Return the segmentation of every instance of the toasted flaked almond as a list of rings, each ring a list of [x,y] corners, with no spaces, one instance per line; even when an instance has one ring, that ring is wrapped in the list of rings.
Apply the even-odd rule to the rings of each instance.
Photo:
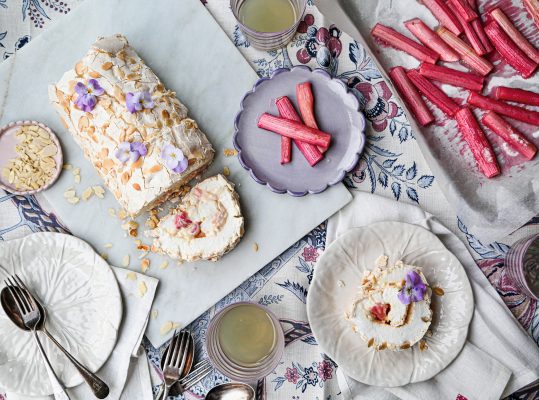
[[[155,309],[151,311],[151,318],[153,319],[157,319],[158,315],[158,310]]]
[[[159,269],[165,269],[167,268],[169,263],[167,262],[169,261],[164,261],[159,265]]]
[[[79,175],[75,175],[74,178],[74,182],[78,184],[79,183],[81,182],[81,176]]]
[[[237,155],[237,151],[234,149],[226,148],[223,150],[223,154],[227,157],[229,157]]]
[[[113,246],[113,244],[111,243],[107,243],[103,246],[106,248],[112,248]]]
[[[82,199],[86,201],[93,195],[93,191],[91,187],[89,187],[83,191],[82,195]]]
[[[352,325],[352,328],[353,332],[357,333],[359,331],[357,325]]]
[[[433,287],[432,290],[435,295],[439,296],[443,296],[445,292],[444,291],[442,288],[438,287]]]
[[[388,343],[384,342],[382,343],[378,346],[378,350],[385,350],[387,348],[387,344]]]
[[[372,347],[374,343],[375,339],[374,338],[370,338],[372,339],[369,339],[368,344],[367,342],[368,347]]]
[[[109,61],[110,62],[106,62],[102,64],[101,68],[106,71],[110,70],[113,66],[113,63]]]
[[[155,165],[154,165],[147,170],[147,172],[151,173],[155,173],[160,171],[161,169],[162,171],[162,166],[158,164],[157,164]]]
[[[129,229],[128,234],[129,232],[129,236],[133,237],[137,237],[138,236],[138,232],[137,229],[132,228],[134,229]]]
[[[92,186],[92,189],[97,198],[102,198],[100,199],[104,198],[105,191],[102,186],[98,185],[94,185],[96,186]]]
[[[403,343],[400,347],[400,349],[407,349],[411,347],[409,342],[407,342]]]
[[[223,172],[224,176],[228,176],[230,175],[230,171],[229,167],[225,166],[223,169]]]
[[[135,272],[131,271],[126,273],[126,279],[133,281],[137,280],[137,274]]]
[[[69,197],[71,198],[67,198],[67,201],[72,204],[76,204],[78,203],[80,199],[77,197]]]
[[[429,317],[423,317],[420,319],[424,322],[430,322],[431,320],[431,318]]]
[[[107,158],[103,160],[103,168],[104,168],[108,171],[112,169],[114,166],[114,162],[111,158]]]
[[[426,350],[428,347],[428,346],[425,340],[421,340],[419,343],[419,349],[422,351]]]
[[[83,63],[82,61],[81,61],[77,63],[74,68],[76,73],[78,76],[82,76],[84,73],[86,68]]]
[[[135,239],[137,240],[134,240],[134,242],[137,247],[141,245],[142,243],[143,242],[139,239]]]
[[[148,259],[143,259],[141,262],[141,269],[143,273],[147,273],[146,272],[149,268],[150,264],[150,260]]]
[[[76,195],[76,194],[75,190],[71,189],[69,189],[65,191],[63,195],[66,199],[75,197]]]
[[[145,244],[140,243],[142,244],[137,245],[137,249],[140,250],[147,252],[150,250],[150,246]]]
[[[127,218],[127,214],[126,210],[122,209],[119,209],[117,215],[119,218],[123,220],[123,219]]]
[[[122,260],[122,265],[123,267],[127,267],[128,266],[130,261],[130,257],[129,255],[125,255]]]
[[[70,170],[72,169],[72,165],[70,164],[63,164],[62,168],[66,170]]]
[[[144,297],[144,296],[147,292],[147,287],[145,282],[144,281],[140,281],[138,284],[138,289],[139,295],[140,297]]]
[[[90,77],[95,78],[96,78],[96,79],[101,77],[102,75],[96,71],[89,71],[88,74]]]
[[[140,191],[141,189],[140,185],[138,183],[134,183],[132,186],[135,190]]]
[[[173,328],[174,325],[172,321],[166,321],[160,328],[160,333],[163,337],[164,336],[170,332]]]
[[[256,243],[253,243],[252,248],[254,252],[258,252],[259,248],[259,247],[258,243],[254,242]]]

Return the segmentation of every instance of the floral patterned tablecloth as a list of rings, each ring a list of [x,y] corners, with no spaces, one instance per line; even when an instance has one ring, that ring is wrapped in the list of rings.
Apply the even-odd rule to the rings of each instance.
[[[396,200],[416,203],[434,214],[467,243],[477,263],[522,325],[539,345],[539,306],[536,301],[519,293],[505,274],[504,258],[510,244],[523,236],[539,231],[539,217],[534,218],[510,237],[491,244],[482,243],[452,212],[437,186],[437,182],[424,161],[402,109],[364,48],[321,15],[310,0],[297,34],[287,47],[278,51],[262,52],[252,48],[235,23],[226,0],[202,0],[205,5],[260,76],[267,76],[276,68],[302,64],[324,69],[344,80],[360,99],[367,119],[367,147],[358,165],[344,180],[350,190],[363,190],[391,197]],[[307,319],[305,303],[316,262],[324,250],[326,225],[322,224],[250,278],[192,323],[189,328],[195,334],[198,358],[205,356],[202,343],[209,321],[215,313],[230,303],[243,300],[251,300],[270,307],[279,317],[285,331],[286,349],[283,360],[273,373],[258,383],[257,390],[259,399],[333,400],[341,397],[335,374],[337,365],[321,352],[311,332]],[[0,57],[6,59],[50,25],[77,5],[82,0],[0,0]],[[37,196],[17,196],[0,191],[0,240],[7,240],[38,231],[69,232],[56,218],[53,210],[43,209]],[[184,399],[201,399],[210,387],[228,380],[215,371],[184,395]],[[151,367],[156,392],[160,381],[158,365],[163,348],[153,348],[149,341],[143,340]],[[539,382],[511,395],[511,399],[539,399]],[[455,399],[464,397],[455,393]]]

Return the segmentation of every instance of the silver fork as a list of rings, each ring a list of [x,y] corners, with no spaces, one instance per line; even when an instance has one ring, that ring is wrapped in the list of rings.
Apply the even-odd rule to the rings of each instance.
[[[181,379],[188,355],[188,346],[190,338],[190,333],[186,331],[182,331],[178,336],[175,330],[171,344],[163,365],[164,381],[165,385],[161,399],[166,400],[171,387],[173,385]]]
[[[16,305],[23,320],[24,325],[31,330],[33,337],[44,362],[46,371],[50,381],[53,391],[55,400],[70,400],[70,397],[56,375],[44,350],[40,341],[36,330],[41,318],[41,314],[37,306],[31,297],[27,295],[14,279],[8,277],[4,282],[14,300]]]
[[[180,390],[180,394],[183,394],[184,391],[189,389],[208,375],[209,375],[213,368],[212,364],[206,359],[196,364],[193,371],[179,381]]]

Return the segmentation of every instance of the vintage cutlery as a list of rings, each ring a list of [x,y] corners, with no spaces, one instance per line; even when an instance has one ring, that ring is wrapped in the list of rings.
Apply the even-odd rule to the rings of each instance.
[[[46,316],[46,310],[24,283],[16,273],[11,278],[18,286],[20,290],[24,292],[33,302],[38,310],[40,311],[41,317],[36,329],[43,331],[46,335],[66,356],[71,362],[80,374],[98,399],[103,399],[107,397],[109,393],[109,389],[108,385],[90,371],[69,353],[50,333],[47,329],[45,324]],[[24,324],[19,320],[14,320],[10,317],[15,324],[21,329],[25,329]],[[5,287],[0,295],[3,299]]]
[[[183,392],[193,386],[207,376],[212,371],[213,367],[209,360],[207,359],[200,362],[196,365],[194,370],[176,384],[174,388],[178,388],[178,394],[183,394]]]
[[[192,335],[187,331],[181,331],[178,335],[175,331],[173,336],[167,349],[163,355],[164,359],[161,365],[164,377],[164,388],[157,398],[159,399],[166,400],[169,392],[172,386],[188,374],[192,365],[194,353],[194,341]]]
[[[22,321],[23,325],[31,331],[35,342],[43,359],[48,376],[53,389],[55,400],[69,400],[70,398],[55,373],[49,361],[40,341],[37,333],[38,329],[43,325],[43,320],[41,312],[32,298],[25,293],[10,276],[5,281],[6,287],[2,292],[5,290],[10,294],[1,296],[1,302],[5,312],[9,316],[12,321],[17,320]],[[10,296],[10,302],[7,301]]]
[[[206,394],[205,400],[223,400],[227,399],[242,400],[255,400],[255,392],[253,388],[247,384],[235,382],[231,382],[215,386]]]

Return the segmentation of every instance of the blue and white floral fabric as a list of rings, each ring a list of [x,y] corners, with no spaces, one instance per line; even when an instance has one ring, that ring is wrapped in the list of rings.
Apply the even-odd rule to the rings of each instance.
[[[357,167],[346,177],[345,182],[350,189],[368,191],[403,201],[415,203],[434,214],[467,243],[481,268],[524,327],[539,345],[539,306],[536,301],[519,293],[505,275],[504,258],[510,244],[520,237],[539,230],[539,218],[533,219],[511,238],[500,238],[500,243],[485,244],[464,226],[450,210],[438,187],[437,182],[423,158],[415,141],[413,133],[400,105],[365,50],[349,36],[323,17],[310,0],[297,34],[284,50],[262,52],[252,48],[236,25],[227,0],[201,0],[260,76],[267,76],[276,68],[305,64],[313,68],[324,68],[345,81],[361,100],[368,121],[366,150]],[[189,326],[196,339],[198,359],[205,357],[203,340],[209,321],[213,315],[228,304],[242,300],[252,300],[268,306],[278,315],[285,331],[286,343],[285,355],[276,370],[257,385],[258,399],[334,400],[342,397],[335,376],[337,365],[320,351],[312,334],[307,319],[305,301],[316,263],[325,247],[325,225],[322,224],[224,298]],[[81,0],[0,0],[0,57],[7,58],[55,20],[75,7]],[[0,190],[0,240],[7,240],[38,231],[67,231],[56,218],[53,210],[44,210],[35,196],[14,196]],[[183,399],[202,399],[209,388],[228,379],[215,371],[199,384],[184,394]],[[159,362],[164,346],[156,350],[146,339],[144,343],[151,364],[155,393],[160,381]],[[539,384],[535,384],[513,395],[511,399],[539,399]]]

